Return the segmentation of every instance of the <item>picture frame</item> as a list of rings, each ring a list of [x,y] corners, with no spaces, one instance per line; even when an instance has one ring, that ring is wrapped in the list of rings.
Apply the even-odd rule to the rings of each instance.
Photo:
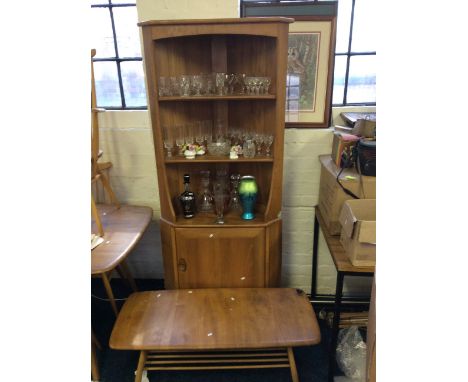
[[[282,3],[254,3],[242,2],[241,17],[282,16],[295,18],[295,23],[290,24],[289,30],[288,53],[288,71],[286,85],[286,103],[285,128],[329,128],[331,121],[331,110],[333,86],[334,57],[336,38],[337,1],[321,1],[314,3],[306,2]]]

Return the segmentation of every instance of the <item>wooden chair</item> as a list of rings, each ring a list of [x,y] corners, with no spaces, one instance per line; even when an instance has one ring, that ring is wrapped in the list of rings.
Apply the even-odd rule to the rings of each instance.
[[[91,185],[101,183],[110,201],[110,204],[96,204],[94,197],[91,194],[92,230],[104,239],[103,243],[92,250],[91,259],[91,273],[93,277],[101,277],[113,310],[117,317],[118,311],[110,283],[110,278],[113,271],[117,270],[121,277],[126,280],[133,291],[138,290],[125,261],[127,256],[139,240],[152,218],[152,209],[147,207],[121,206],[116,197],[111,187],[105,171],[112,166],[112,162],[98,163],[103,153],[99,148],[99,134],[98,113],[106,111],[97,107],[95,88],[94,69],[92,58],[96,52],[93,48],[91,52],[91,115],[92,119],[91,144]]]

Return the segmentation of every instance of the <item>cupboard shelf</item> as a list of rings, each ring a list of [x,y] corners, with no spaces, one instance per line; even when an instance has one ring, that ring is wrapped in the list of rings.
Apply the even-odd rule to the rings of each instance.
[[[204,163],[270,163],[274,162],[273,157],[260,156],[252,158],[245,158],[241,156],[237,159],[231,159],[228,157],[220,156],[216,156],[205,155],[201,156],[198,156],[194,159],[187,159],[183,157],[174,157],[168,158],[167,156],[164,160],[166,164],[181,164]]]
[[[190,96],[186,97],[178,96],[163,96],[158,98],[159,102],[182,101],[192,102],[193,101],[207,101],[212,100],[216,101],[231,100],[243,101],[254,100],[275,100],[277,95],[271,94],[266,95],[234,95],[218,96],[214,95],[210,96]]]

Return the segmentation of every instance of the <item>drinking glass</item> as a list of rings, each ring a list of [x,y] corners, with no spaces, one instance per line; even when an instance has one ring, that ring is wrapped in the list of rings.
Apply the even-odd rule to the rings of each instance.
[[[173,76],[169,78],[170,83],[169,86],[169,87],[171,95],[175,96],[179,96],[180,94],[180,89],[179,78]]]
[[[195,140],[197,144],[202,145],[204,144],[204,136],[202,128],[202,124],[200,121],[196,121],[193,125],[194,125],[194,130]]]
[[[250,139],[249,139],[245,141],[243,147],[243,154],[245,158],[251,158],[255,157],[256,150],[254,141]]]
[[[236,75],[236,81],[239,86],[239,94],[241,94],[241,95],[246,93],[246,86],[245,84],[246,74],[241,73]]]
[[[225,94],[225,88],[226,74],[224,73],[216,73],[215,75],[216,91],[217,95],[221,96]]]
[[[188,75],[181,75],[180,78],[179,82],[180,86],[180,92],[181,96],[190,96],[190,84],[191,86],[190,76]]]
[[[212,142],[212,121],[210,120],[205,120],[203,121],[202,122],[202,128],[205,141],[206,141],[207,145]]]
[[[173,130],[171,129],[167,126],[163,126],[163,142],[164,146],[167,151],[167,157],[172,157],[172,150],[174,146],[174,143]]]
[[[265,138],[264,142],[266,147],[266,156],[271,156],[270,149],[271,146],[273,142],[274,138],[274,136],[272,135],[266,135]]]
[[[227,195],[223,184],[219,182],[216,182],[213,187],[214,193],[214,198],[216,217],[215,224],[224,224],[224,213],[225,203],[227,199]]]
[[[202,83],[202,76],[200,75],[193,75],[191,78],[192,87],[194,92],[195,97],[196,96],[200,96],[201,95]]]
[[[255,133],[254,138],[254,139],[256,146],[256,154],[257,156],[261,155],[262,149],[262,145],[264,142],[264,135],[259,133]]]
[[[242,211],[242,206],[240,202],[240,199],[238,189],[241,176],[240,174],[231,174],[230,178],[231,182],[231,193],[229,205],[229,209],[232,211],[238,211],[238,212]]]
[[[184,129],[183,125],[176,125],[175,127],[174,125],[175,141],[176,145],[178,148],[178,153],[179,155],[183,155],[182,148],[185,142],[184,139]]]
[[[206,170],[200,171],[201,179],[200,183],[201,185],[201,194],[199,202],[199,208],[201,212],[212,212],[214,205],[214,200],[213,195],[210,190],[210,171]]]
[[[230,75],[226,75],[227,81],[226,80],[228,87],[228,93],[232,95],[234,92],[234,87],[236,83],[236,75],[234,74],[228,74]]]
[[[194,124],[192,123],[186,123],[186,124],[184,128],[184,139],[186,144],[193,144],[194,140]]]
[[[264,77],[263,82],[264,94],[269,94],[269,88],[271,84],[271,78],[269,77]]]

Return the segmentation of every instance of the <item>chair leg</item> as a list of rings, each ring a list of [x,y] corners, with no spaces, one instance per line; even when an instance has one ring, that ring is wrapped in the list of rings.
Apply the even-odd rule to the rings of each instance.
[[[101,177],[100,178],[102,183],[110,198],[111,203],[117,206],[118,207],[120,207],[120,204],[117,199],[110,185],[110,183],[107,177],[103,172],[100,173]]]
[[[288,355],[291,373],[292,379],[293,382],[299,382],[299,380],[296,366],[294,356],[293,349],[290,347],[288,347]]]
[[[118,268],[120,268],[120,270],[123,274],[125,278],[128,282],[130,286],[134,292],[138,292],[138,289],[135,281],[133,278],[126,262],[126,260],[125,260],[121,262]]]
[[[118,316],[118,311],[116,303],[112,290],[109,279],[106,272],[102,274],[102,279],[111,305],[116,317]]]

